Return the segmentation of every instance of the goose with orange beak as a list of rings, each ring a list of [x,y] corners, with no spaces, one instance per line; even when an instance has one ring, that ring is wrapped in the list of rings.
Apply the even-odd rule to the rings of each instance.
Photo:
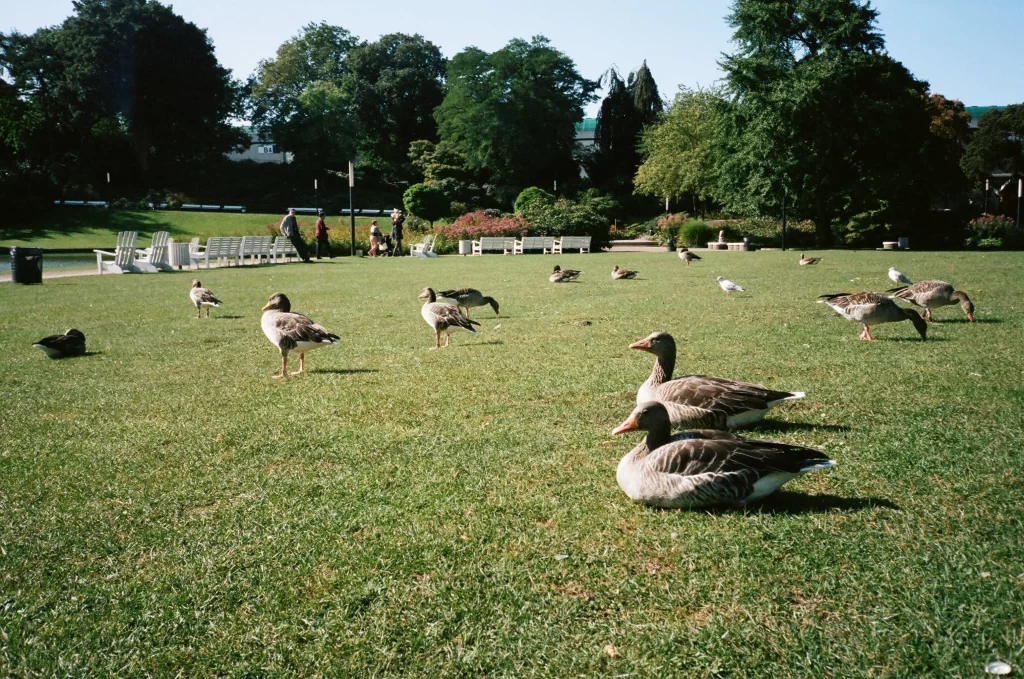
[[[751,439],[716,430],[694,430],[672,435],[669,414],[662,403],[650,402],[637,406],[627,419],[611,433],[617,435],[633,431],[646,431],[645,439],[620,460],[616,474],[617,482],[629,498],[635,502],[664,508],[692,508],[712,506],[729,506],[742,508],[769,495],[789,481],[809,471],[833,467],[836,463],[820,451],[782,443]]]

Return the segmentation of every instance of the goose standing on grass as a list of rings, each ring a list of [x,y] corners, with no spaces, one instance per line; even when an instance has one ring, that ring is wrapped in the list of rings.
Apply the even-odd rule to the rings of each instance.
[[[611,275],[613,280],[628,279],[633,279],[637,277],[640,271],[619,269],[619,267],[615,264]]]
[[[702,258],[690,251],[685,247],[684,247],[679,250],[679,257],[685,262],[687,267],[689,267],[692,261],[700,261]]]
[[[803,254],[800,255],[799,265],[803,266],[808,265],[814,265],[820,263],[821,258],[815,257],[808,258]]]
[[[50,358],[55,359],[59,358],[83,356],[86,351],[84,334],[77,329],[71,328],[61,335],[56,335],[45,337],[36,342],[32,346],[42,350]]]
[[[553,271],[553,272],[549,278],[549,282],[556,283],[573,282],[577,280],[581,274],[581,271],[568,269],[562,270],[559,265],[555,265]]]
[[[870,333],[870,325],[910,320],[920,334],[922,340],[926,340],[927,325],[916,310],[899,307],[891,298],[881,294],[872,292],[862,292],[853,294],[842,293],[821,295],[817,301],[828,305],[847,320],[860,322],[864,327],[860,340],[874,341]]]
[[[804,398],[804,392],[789,392],[773,390],[760,385],[701,375],[690,375],[672,379],[677,353],[675,339],[668,333],[656,332],[632,344],[630,348],[654,354],[655,362],[651,375],[638,390],[636,404],[654,401],[660,402],[668,411],[672,427],[679,429],[723,429],[745,426],[761,420],[772,407],[784,402]]]
[[[649,402],[637,406],[627,419],[613,431],[614,435],[641,429],[647,433],[646,438],[620,461],[615,478],[628,497],[635,502],[665,508],[689,508],[724,505],[742,508],[769,495],[787,482],[808,471],[833,467],[836,463],[820,451],[782,443],[745,438],[724,432],[704,430],[687,431],[672,437],[670,419],[664,404]]]
[[[906,275],[899,271],[894,267],[890,267],[888,270],[888,277],[894,282],[898,284],[911,285],[911,280]]]
[[[721,275],[717,279],[718,283],[723,290],[727,292],[727,294],[731,296],[731,293],[735,291],[740,292],[745,291],[742,287],[730,281],[725,279]]]
[[[433,289],[427,287],[420,293],[419,298],[426,300],[421,311],[422,318],[435,330],[435,348],[440,348],[440,336],[443,331],[446,335],[445,347],[450,346],[451,333],[462,329],[476,335],[476,331],[472,326],[481,324],[470,320],[455,306],[436,301],[436,295]]]
[[[931,322],[933,309],[956,304],[960,305],[970,322],[974,323],[974,306],[967,294],[961,291],[956,291],[950,283],[936,280],[930,280],[907,286],[893,289],[888,291],[896,297],[903,299],[925,309],[925,319]]]
[[[209,319],[210,307],[221,307],[221,302],[213,294],[209,289],[202,287],[199,280],[193,280],[190,292],[190,298],[192,302],[197,310],[197,318],[201,318],[201,312],[203,306],[207,307],[207,316]]]
[[[299,370],[291,374],[296,375],[304,372],[304,353],[320,347],[339,344],[339,336],[330,333],[324,328],[304,315],[291,312],[290,300],[282,293],[277,293],[271,296],[262,310],[261,326],[268,339],[279,349],[282,360],[281,373],[273,377],[285,377],[287,373],[287,356],[293,350],[299,350],[300,365]]]
[[[469,309],[472,307],[479,307],[487,305],[491,306],[495,314],[499,315],[499,303],[491,297],[485,296],[478,290],[471,288],[462,288],[464,289],[442,291],[436,295],[439,300],[444,300],[461,308],[465,308],[465,314],[468,319],[469,315]]]

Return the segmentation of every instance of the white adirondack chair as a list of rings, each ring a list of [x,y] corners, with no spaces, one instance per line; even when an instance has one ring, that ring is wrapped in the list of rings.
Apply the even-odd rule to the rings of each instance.
[[[102,274],[105,271],[113,273],[137,273],[141,271],[135,264],[135,257],[136,253],[135,242],[137,238],[137,232],[131,231],[119,232],[115,252],[95,250],[97,261],[98,273]],[[110,257],[113,261],[105,261],[103,257]]]
[[[429,234],[425,236],[423,243],[413,245],[410,251],[410,254],[415,257],[436,257],[437,255],[434,251],[435,242],[437,237]]]
[[[163,231],[153,233],[151,246],[143,250],[137,250],[135,264],[142,272],[154,272],[158,270],[173,271],[175,267],[171,266],[169,249],[170,237],[169,232]]]

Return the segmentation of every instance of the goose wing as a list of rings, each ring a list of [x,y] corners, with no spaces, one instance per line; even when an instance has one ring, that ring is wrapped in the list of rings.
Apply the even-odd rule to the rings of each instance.
[[[680,405],[708,411],[715,411],[730,416],[753,410],[765,410],[771,407],[773,403],[798,396],[796,392],[786,392],[769,389],[764,386],[721,378],[698,375],[691,375],[678,378],[661,384],[655,391],[656,398],[663,403]]]
[[[321,344],[336,344],[341,337],[330,333],[323,327],[302,314],[290,312],[283,312],[278,314],[274,320],[274,328],[277,332],[280,348],[291,349],[297,347],[300,343]]]
[[[919,282],[915,284],[889,290],[894,296],[908,301],[918,306],[925,306],[931,301],[938,299],[948,299],[953,291],[953,286],[945,281],[933,280]]]
[[[32,345],[43,350],[48,354],[52,356],[76,356],[84,354],[85,350],[85,342],[84,337],[72,335],[63,334],[44,337]]]
[[[450,299],[462,306],[466,306],[466,302],[472,302],[477,299],[481,299],[482,295],[478,290],[470,288],[461,288],[463,289],[447,290],[437,293],[437,297]]]
[[[481,324],[468,318],[455,306],[436,302],[427,305],[428,310],[435,322],[434,326],[437,331],[442,331],[450,327],[457,327],[462,328],[474,333],[473,324],[478,326]]]
[[[207,304],[209,305],[220,306],[221,302],[212,292],[212,291],[206,288],[193,288],[190,292],[191,298],[196,305]]]

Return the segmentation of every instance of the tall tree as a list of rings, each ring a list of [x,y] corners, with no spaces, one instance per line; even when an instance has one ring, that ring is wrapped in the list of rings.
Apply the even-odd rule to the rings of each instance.
[[[344,86],[358,122],[358,150],[361,162],[382,171],[389,178],[408,181],[414,177],[415,170],[409,161],[408,154],[411,142],[418,140],[437,141],[437,129],[433,113],[444,98],[443,83],[446,62],[438,47],[421,36],[396,33],[383,36],[377,41],[360,45],[349,52],[345,59],[347,73],[344,77]]]
[[[284,42],[277,50],[275,58],[262,61],[249,82],[249,117],[255,126],[270,136],[276,144],[295,154],[296,162],[311,168],[342,169],[354,157],[357,122],[351,111],[351,99],[343,85],[347,74],[346,57],[358,44],[358,40],[343,28],[322,23],[306,25],[298,35]]]
[[[814,221],[820,243],[830,243],[832,221],[861,212],[882,209],[904,213],[919,210],[928,199],[919,165],[919,150],[928,141],[930,119],[926,100],[927,84],[915,79],[904,66],[882,52],[885,43],[875,27],[877,13],[869,3],[856,0],[735,0],[729,18],[739,50],[721,61],[733,101],[728,131],[720,137],[724,146],[720,193],[728,207],[741,212],[778,214],[783,196],[787,194],[792,214]]]
[[[464,157],[469,168],[488,172],[500,201],[510,204],[522,189],[530,185],[550,186],[554,180],[569,180],[578,177],[578,165],[575,157],[575,124],[583,118],[583,106],[592,101],[596,83],[583,78],[570,58],[552,47],[546,38],[534,37],[530,42],[516,38],[491,55],[473,46],[456,55],[448,64],[446,97],[435,113],[441,139]]]
[[[1019,177],[1024,171],[1024,104],[1014,104],[1001,109],[991,110],[981,116],[962,161],[963,170],[974,180],[983,180],[996,170],[1003,170]]]

